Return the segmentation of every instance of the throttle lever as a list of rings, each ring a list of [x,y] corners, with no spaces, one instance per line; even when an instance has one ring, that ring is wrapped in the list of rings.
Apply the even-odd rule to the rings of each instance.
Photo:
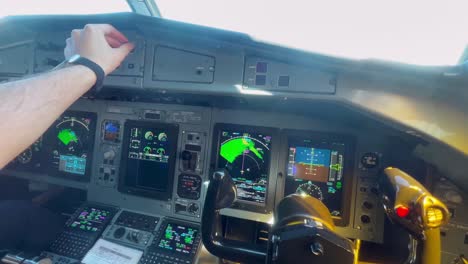
[[[449,219],[449,212],[446,206],[429,192],[422,184],[406,173],[398,168],[388,167],[383,172],[379,186],[381,199],[382,204],[387,215],[392,222],[404,228],[410,235],[423,244],[422,251],[422,264],[435,263],[440,263],[441,256],[440,233],[439,227],[447,223]]]

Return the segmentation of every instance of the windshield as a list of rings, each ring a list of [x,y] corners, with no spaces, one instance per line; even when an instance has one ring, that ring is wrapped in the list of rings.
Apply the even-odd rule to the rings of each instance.
[[[350,1],[334,0],[319,1],[293,0],[283,1],[257,0],[155,0],[163,17],[169,19],[246,33],[257,39],[324,54],[359,59],[373,58],[422,65],[453,65],[457,63],[468,43],[468,34],[466,34],[468,19],[466,12],[468,5],[467,0],[436,1],[418,0],[395,0],[391,1],[357,0]],[[132,11],[125,0],[14,0],[0,6],[0,16],[28,14],[93,14]]]
[[[468,41],[468,17],[465,13],[468,9],[468,2],[464,0],[457,1],[397,0],[387,1],[365,0],[344,1],[340,0],[312,1],[302,0],[274,1],[270,0],[233,0],[229,1],[209,0],[184,1],[180,0],[155,0],[163,17],[186,22],[247,33],[256,38],[296,48],[332,55],[359,59],[374,58],[423,65],[452,65],[457,63]]]
[[[10,0],[0,1],[0,17],[6,16],[17,15],[53,14],[94,14],[103,13],[126,12],[131,12],[130,8],[125,0]]]

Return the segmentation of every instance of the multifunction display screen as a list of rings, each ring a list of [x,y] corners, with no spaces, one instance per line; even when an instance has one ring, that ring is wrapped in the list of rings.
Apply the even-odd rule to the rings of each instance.
[[[194,245],[196,237],[198,233],[198,229],[182,225],[175,224],[171,223],[168,223],[158,243],[158,247],[167,250],[184,254],[190,254],[196,245]]]
[[[129,121],[125,124],[124,145],[124,151],[122,159],[122,164],[124,168],[121,176],[123,180],[120,189],[124,191],[133,193],[137,195],[150,196],[155,198],[166,199],[170,198],[174,170],[175,156],[178,134],[178,128],[176,125],[135,121]]]
[[[225,168],[230,174],[237,188],[237,198],[243,201],[252,202],[258,204],[265,204],[267,191],[270,164],[272,135],[267,133],[252,132],[253,128],[248,131],[239,130],[223,129],[219,130],[218,157],[217,168]]]
[[[96,114],[88,112],[76,112],[70,111],[64,113],[51,127],[46,133],[46,142],[47,154],[49,161],[49,169],[52,174],[67,175],[81,177],[89,174],[91,163],[91,157],[93,149],[96,126]]]
[[[344,184],[345,150],[346,150],[345,143],[333,140],[317,139],[296,139],[289,139],[289,150],[287,169],[287,176],[285,190],[286,195],[293,193],[305,194],[310,195],[322,201],[329,209],[332,215],[338,217],[342,215],[342,204]]]
[[[100,232],[104,228],[106,224],[114,214],[113,212],[107,210],[99,209],[92,207],[86,207],[81,211],[75,219],[69,224],[69,228],[83,231],[88,232]]]

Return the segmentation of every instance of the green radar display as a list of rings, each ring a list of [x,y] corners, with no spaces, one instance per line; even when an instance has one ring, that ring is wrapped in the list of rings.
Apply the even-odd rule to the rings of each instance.
[[[238,199],[250,202],[265,204],[270,163],[270,152],[272,136],[261,133],[249,133],[242,131],[234,131],[220,130],[218,168],[225,168],[230,174],[237,188]]]
[[[63,144],[67,146],[68,145],[72,142],[78,142],[78,139],[75,133],[75,132],[70,129],[64,129],[59,132],[58,137]]]
[[[96,124],[96,114],[89,112],[67,111],[59,117],[46,133],[45,138],[46,145],[45,150],[48,157],[48,168],[51,175],[62,176],[75,176],[79,179],[90,174],[90,164],[93,147]]]

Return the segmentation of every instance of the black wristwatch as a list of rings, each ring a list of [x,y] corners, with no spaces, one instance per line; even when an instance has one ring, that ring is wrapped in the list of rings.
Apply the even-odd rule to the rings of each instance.
[[[90,89],[95,93],[99,93],[102,88],[105,75],[105,73],[101,66],[90,60],[77,54],[72,56],[71,57],[55,67],[54,70],[64,68],[71,65],[82,65],[90,69],[95,73],[96,77],[96,82],[94,86]]]

